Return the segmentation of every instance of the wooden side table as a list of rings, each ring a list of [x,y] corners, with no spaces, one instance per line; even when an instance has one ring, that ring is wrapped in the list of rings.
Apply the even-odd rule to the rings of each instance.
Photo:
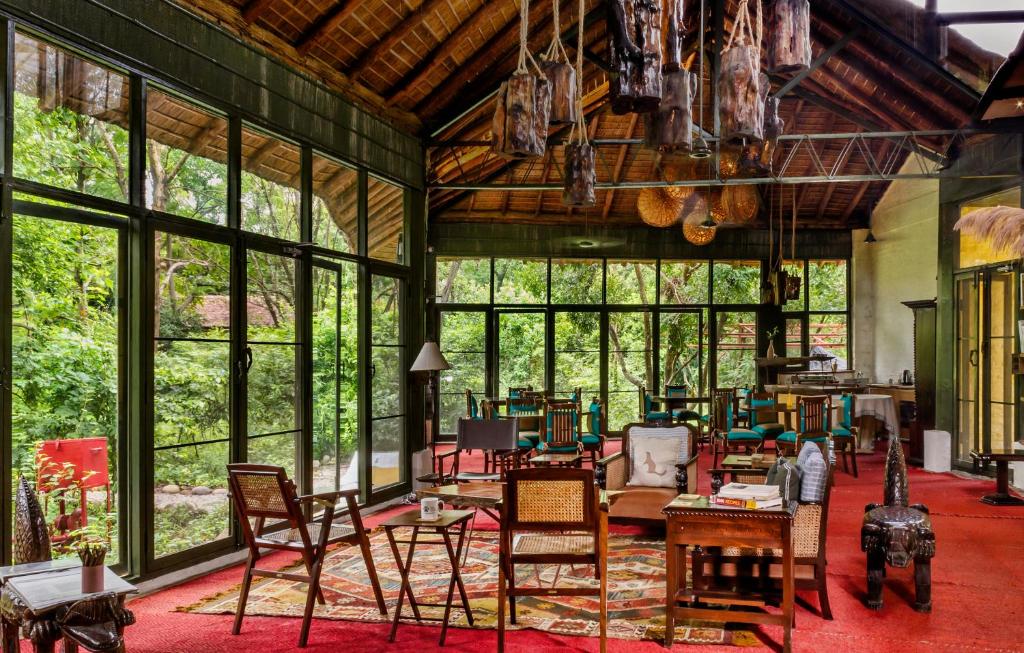
[[[394,642],[401,615],[404,600],[407,595],[414,616],[417,621],[441,621],[440,646],[444,645],[455,589],[458,588],[461,602],[469,624],[473,625],[473,617],[468,598],[459,570],[459,561],[465,541],[466,528],[474,513],[466,510],[449,510],[441,511],[439,520],[423,521],[418,510],[410,510],[391,518],[383,524],[401,576],[401,586],[388,641]],[[444,546],[452,568],[452,572],[445,604],[419,602],[413,593],[409,578],[415,550],[417,546]],[[444,607],[444,616],[440,618],[422,616],[419,608],[423,606]],[[412,528],[411,539],[403,540],[396,539],[395,530]],[[397,544],[408,544],[408,549],[404,562]],[[454,529],[458,535],[457,544],[453,546],[451,534]],[[421,535],[436,536],[429,539],[421,539]]]
[[[780,625],[784,632],[783,653],[790,652],[794,599],[794,564],[791,532],[794,512],[788,509],[770,510],[752,510],[725,508],[709,504],[707,496],[681,495],[663,508],[666,519],[666,579],[667,583],[665,647],[672,648],[676,619]],[[768,596],[718,592],[703,594],[686,586],[687,546],[694,547],[729,547],[782,549],[782,582],[781,615],[741,608],[759,608],[767,604]],[[726,611],[707,607],[702,604],[714,604],[736,608]]]
[[[976,464],[987,465],[991,462],[996,462],[996,493],[983,496],[980,500],[985,503],[1000,506],[1024,506],[1024,500],[1009,493],[1009,486],[1008,463],[1012,461],[1024,461],[1024,450],[1015,448],[1012,446],[1008,448],[997,446],[971,451],[970,455]]]
[[[529,460],[530,464],[534,466],[557,467],[581,467],[582,455],[575,453],[549,453],[535,456]]]

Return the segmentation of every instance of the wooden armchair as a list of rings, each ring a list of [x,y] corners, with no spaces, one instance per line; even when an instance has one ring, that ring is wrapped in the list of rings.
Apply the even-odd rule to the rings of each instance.
[[[541,424],[541,438],[537,450],[546,453],[572,453],[582,451],[582,422],[578,402],[568,401],[550,400],[544,404],[543,418]]]
[[[523,468],[509,471],[503,490],[503,509],[501,517],[498,592],[498,652],[504,651],[506,597],[509,605],[511,623],[516,624],[516,597],[562,595],[599,597],[599,624],[600,652],[606,651],[607,608],[607,507],[601,501],[592,470],[578,469]],[[516,564],[592,566],[599,585],[596,589],[576,586],[519,586],[516,581]]]
[[[692,410],[689,405],[685,405],[679,408],[673,408],[669,406],[670,413],[673,421],[692,423],[699,427],[701,416],[699,412]],[[683,398],[688,397],[689,389],[687,385],[665,385],[665,396],[670,398],[675,397]]]
[[[315,601],[326,603],[320,587],[320,577],[327,547],[339,543],[357,544],[361,550],[380,613],[387,615],[386,607],[357,502],[358,490],[335,491],[303,496],[298,496],[294,485],[282,467],[252,464],[228,464],[230,490],[249,552],[232,633],[239,635],[253,575],[309,583],[298,645],[301,649],[306,646]],[[255,566],[261,555],[261,549],[292,551],[302,555],[307,573],[260,569]],[[334,523],[335,505],[341,497],[347,502],[351,525]],[[307,521],[304,515],[304,508],[320,506],[324,512],[319,520]],[[266,520],[287,522],[284,528],[265,533]]]
[[[616,522],[648,525],[664,523],[663,507],[679,494],[696,492],[698,478],[697,471],[697,435],[687,425],[677,425],[666,427],[635,423],[626,426],[623,430],[621,451],[598,460],[595,466],[596,479],[601,488],[609,491],[622,490],[622,495],[609,507],[609,518]],[[639,434],[650,434],[678,438],[680,455],[672,470],[674,483],[671,487],[628,485],[632,474],[633,466],[630,438]]]
[[[671,419],[671,414],[667,411],[658,411],[654,410],[654,401],[652,396],[645,386],[638,387],[639,407],[639,417],[642,422],[668,423]]]
[[[607,437],[607,407],[599,397],[594,397],[588,409],[587,428],[582,431],[583,452],[589,452],[591,465],[596,467],[597,459],[604,457],[604,448]]]
[[[858,475],[857,461],[858,427],[853,425],[855,410],[856,395],[847,393],[842,395],[842,415],[837,424],[830,424],[830,431],[832,435],[834,450],[837,457],[842,457],[843,472],[850,473],[850,466],[848,458],[852,460],[852,473],[855,479]]]
[[[781,455],[794,455],[800,451],[804,442],[814,442],[821,448],[824,456],[828,459],[829,455],[827,443],[830,436],[828,428],[828,423],[831,410],[831,397],[827,395],[797,396],[797,423],[793,430],[788,430],[776,437],[776,447]]]
[[[761,449],[763,442],[762,436],[750,429],[736,427],[736,417],[738,410],[738,396],[735,388],[719,388],[712,391],[712,403],[709,426],[711,430],[713,463],[713,467],[718,467],[719,457],[723,457],[731,453],[754,453]]]
[[[438,456],[439,468],[443,468],[443,460],[451,459],[449,473],[444,476],[456,482],[489,481],[500,481],[508,469],[519,466],[519,440],[517,431],[518,423],[516,419],[495,419],[475,420],[462,418],[458,421],[457,430],[456,445],[454,449]],[[460,471],[460,453],[481,449],[485,455],[485,468],[483,472],[468,472]]]
[[[781,584],[782,572],[781,550],[756,550],[728,547],[720,549],[704,549],[691,553],[694,594],[719,592],[723,590],[735,591],[754,590],[761,592]],[[796,590],[812,590],[817,591],[821,617],[832,620],[827,588],[826,565],[826,543],[828,512],[832,484],[832,469],[830,465],[823,498],[820,502],[800,502],[796,508],[792,530],[795,586]],[[766,470],[759,473],[755,471],[742,471],[742,482],[765,483]]]

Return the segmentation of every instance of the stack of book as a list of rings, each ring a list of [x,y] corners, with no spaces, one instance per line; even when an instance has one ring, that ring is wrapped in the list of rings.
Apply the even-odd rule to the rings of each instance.
[[[719,505],[750,509],[768,509],[781,508],[783,504],[778,485],[733,483],[732,482],[722,487],[717,495],[712,497],[712,503]]]

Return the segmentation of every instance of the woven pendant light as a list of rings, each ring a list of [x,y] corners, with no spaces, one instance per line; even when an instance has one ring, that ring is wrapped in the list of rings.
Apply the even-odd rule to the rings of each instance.
[[[677,182],[690,178],[684,167],[677,162],[673,161],[667,162],[663,161],[660,166],[662,174],[662,178],[667,182]],[[667,186],[662,189],[664,193],[675,199],[680,201],[685,200],[693,195],[693,187],[689,186]]]
[[[711,217],[716,224],[722,224],[728,222],[728,216],[723,201],[723,189],[719,188],[715,188],[711,193]]]
[[[680,218],[684,223],[692,218],[696,219],[698,224],[702,222],[706,219],[708,213],[707,209],[707,205],[704,193],[697,192],[693,187],[685,187],[690,189],[691,193],[683,201],[682,207],[680,211]]]
[[[727,221],[731,223],[742,224],[749,222],[757,215],[759,204],[759,198],[756,189],[753,185],[743,185],[741,186],[728,186],[723,190],[721,203]]]
[[[658,187],[654,188],[644,188],[638,193],[637,208],[639,215],[643,222],[653,227],[666,228],[675,223],[679,217],[683,202],[672,197],[664,192],[664,188]]]
[[[692,244],[698,246],[703,246],[712,242],[716,236],[717,227],[706,227],[701,224],[703,220],[703,216],[695,213],[690,215],[683,221],[682,230],[685,239]]]

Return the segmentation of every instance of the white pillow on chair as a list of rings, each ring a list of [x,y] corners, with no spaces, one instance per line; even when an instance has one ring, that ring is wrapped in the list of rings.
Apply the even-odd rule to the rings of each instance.
[[[687,461],[689,449],[689,430],[685,426],[671,428],[633,428],[629,434],[631,470],[628,486],[676,488],[676,463]]]

